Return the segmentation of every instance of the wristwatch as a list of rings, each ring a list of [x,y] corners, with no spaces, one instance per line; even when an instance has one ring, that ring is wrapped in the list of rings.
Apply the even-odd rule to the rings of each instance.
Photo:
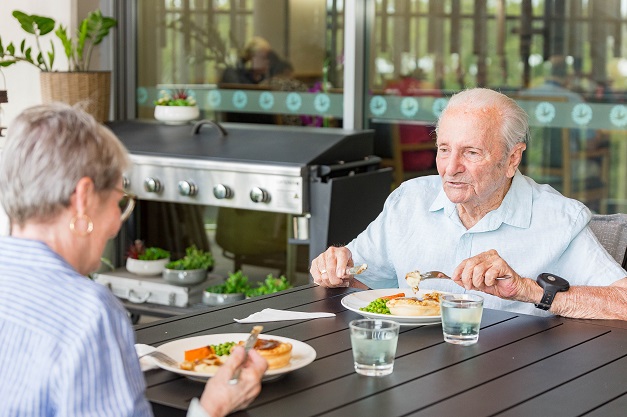
[[[548,273],[541,273],[536,280],[538,285],[544,289],[544,293],[540,303],[534,305],[541,310],[549,310],[556,294],[559,292],[564,292],[568,290],[570,286],[568,281],[558,276]]]

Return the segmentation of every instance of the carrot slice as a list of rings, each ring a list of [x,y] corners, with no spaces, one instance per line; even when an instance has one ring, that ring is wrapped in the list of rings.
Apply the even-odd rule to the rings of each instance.
[[[401,297],[405,297],[405,293],[397,293],[392,295],[379,297],[380,299],[389,300]]]
[[[185,357],[185,361],[193,361],[198,359],[202,359],[207,357],[213,353],[213,348],[210,346],[204,346],[196,349],[188,350],[184,352]]]

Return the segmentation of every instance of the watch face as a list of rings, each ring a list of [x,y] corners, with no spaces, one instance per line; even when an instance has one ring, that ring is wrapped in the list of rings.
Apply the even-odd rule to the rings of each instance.
[[[556,275],[548,273],[543,273],[538,276],[537,281],[540,286],[545,289],[550,288],[556,291],[565,291],[569,289],[569,285],[568,281]]]

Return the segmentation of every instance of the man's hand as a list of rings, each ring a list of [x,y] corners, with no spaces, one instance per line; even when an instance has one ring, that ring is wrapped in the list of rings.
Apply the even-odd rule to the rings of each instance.
[[[348,287],[353,277],[352,275],[346,275],[346,268],[354,266],[351,252],[345,247],[329,247],[326,251],[313,260],[310,268],[310,272],[315,283],[321,286],[328,287]]]

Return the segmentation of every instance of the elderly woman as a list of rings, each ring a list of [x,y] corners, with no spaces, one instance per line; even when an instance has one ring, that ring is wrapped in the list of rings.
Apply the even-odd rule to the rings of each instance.
[[[122,190],[122,174],[129,164],[127,151],[113,133],[82,111],[59,103],[28,108],[14,122],[0,160],[0,198],[11,224],[11,236],[0,238],[0,360],[2,410],[12,416],[150,416],[152,411],[144,395],[144,380],[135,351],[133,330],[126,312],[121,304],[106,287],[96,284],[85,276],[99,267],[101,255],[107,240],[114,237],[133,209],[134,199]],[[247,358],[242,348],[237,348],[215,377],[208,382],[200,400],[193,403],[189,415],[218,417],[249,404],[260,391],[260,380],[268,365],[258,354],[252,352]],[[237,385],[227,384],[231,376],[240,365],[244,368]]]

